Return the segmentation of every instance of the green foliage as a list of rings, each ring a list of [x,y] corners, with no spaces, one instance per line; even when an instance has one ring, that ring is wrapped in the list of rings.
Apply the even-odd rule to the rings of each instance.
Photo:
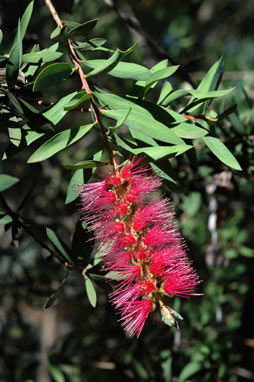
[[[15,381],[36,380],[41,346],[39,339],[40,326],[29,312],[49,308],[58,312],[59,333],[48,347],[49,373],[56,382],[119,381],[214,381],[237,382],[240,368],[248,372],[250,366],[246,360],[250,355],[253,316],[248,311],[251,301],[253,270],[253,228],[252,215],[254,152],[253,82],[223,81],[224,60],[218,52],[212,54],[212,62],[204,61],[204,67],[210,68],[194,90],[190,83],[183,83],[183,68],[165,57],[153,66],[155,52],[142,51],[112,13],[98,1],[83,4],[75,0],[73,15],[58,9],[64,18],[62,28],[49,24],[50,12],[46,13],[46,5],[29,2],[14,31],[0,31],[0,151],[1,159],[0,190],[0,266],[3,325],[0,371],[0,379]],[[180,228],[190,248],[189,255],[203,281],[198,292],[205,295],[187,300],[175,298],[171,306],[183,315],[179,331],[162,325],[155,312],[138,341],[125,335],[105,297],[111,289],[101,262],[101,256],[84,223],[79,222],[79,185],[98,180],[97,174],[107,172],[111,165],[105,139],[112,148],[119,164],[133,155],[140,155],[163,180],[162,192],[174,200]],[[163,32],[178,38],[171,44],[177,58],[183,58],[184,52],[195,52],[199,39],[193,36],[191,14],[207,2],[193,0],[183,5],[179,2],[172,4],[173,18],[165,27],[158,28],[158,19],[163,23],[169,7],[161,2],[129,2],[138,15],[142,8],[144,20],[148,17],[145,7],[154,9],[153,16],[149,13],[148,31],[156,19],[155,35]],[[36,25],[36,40],[29,34]]]

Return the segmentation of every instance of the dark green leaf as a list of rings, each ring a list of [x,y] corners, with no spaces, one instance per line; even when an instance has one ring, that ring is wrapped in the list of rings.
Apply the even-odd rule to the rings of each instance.
[[[185,381],[198,372],[202,369],[202,365],[200,363],[193,361],[186,365],[182,370],[178,378],[178,382],[183,382]]]
[[[7,174],[0,174],[0,192],[2,192],[8,189],[14,185],[19,182],[19,179],[15,177],[11,176]]]
[[[78,50],[93,50],[99,48],[105,44],[107,40],[102,38],[95,38],[91,39],[86,42],[76,42]]]
[[[64,107],[64,110],[70,110],[74,109],[78,106],[83,102],[86,100],[90,99],[92,97],[92,93],[88,93],[84,91],[81,91],[75,95]]]
[[[35,80],[33,87],[33,91],[36,91],[47,88],[51,86],[55,85],[60,82],[67,79],[71,75],[72,71],[71,67],[67,63],[63,62],[59,63],[55,63],[48,66],[40,72],[36,79]]]
[[[66,281],[68,276],[69,272],[67,272],[66,275],[62,281],[59,286],[51,295],[48,300],[45,304],[43,308],[44,309],[50,308],[53,304],[58,296],[59,293],[62,287]]]
[[[88,298],[91,305],[95,308],[96,306],[97,298],[96,291],[92,282],[88,276],[86,275],[84,275],[85,281],[85,285]]]
[[[82,169],[79,169],[75,171],[69,183],[66,196],[65,204],[68,204],[75,200],[76,200],[79,195],[79,191],[77,186],[84,184],[84,174]]]
[[[86,36],[95,26],[97,22],[97,19],[92,19],[94,20],[90,20],[72,29],[68,32],[68,37],[72,39],[73,38],[79,36]]]
[[[185,123],[183,122],[172,128],[172,131],[178,136],[182,138],[191,139],[199,138],[208,134],[208,131],[197,126],[193,124],[189,123]]]
[[[224,119],[225,118],[229,115],[235,112],[236,108],[237,108],[237,104],[235,104],[231,106],[225,110],[223,112],[219,117],[218,121],[219,119],[219,121]]]
[[[1,224],[5,225],[10,223],[14,220],[13,219],[10,215],[4,215],[3,217],[1,213],[0,218],[0,224]]]
[[[217,158],[221,160],[224,164],[237,170],[241,170],[241,168],[238,162],[231,152],[228,149],[218,138],[209,136],[208,136],[201,138]]]
[[[6,77],[8,85],[10,88],[14,86],[18,77],[19,71],[20,65],[21,67],[22,55],[22,43],[20,27],[20,22],[19,20],[16,37],[16,42],[13,46],[11,51],[10,54],[8,62],[6,66]]]
[[[1,29],[0,30],[0,45],[1,45],[3,38],[3,33]]]
[[[62,150],[71,145],[83,137],[95,124],[90,124],[88,125],[81,126],[77,128],[68,129],[58,133],[46,142],[36,150],[28,160],[27,163],[34,163],[42,161],[49,158],[58,152]]]
[[[120,51],[118,48],[109,59],[105,60],[101,60],[101,61],[98,66],[88,73],[88,76],[92,76],[94,75],[106,73],[111,71],[119,62],[122,59],[127,55],[129,54],[136,48],[137,44],[135,44],[125,51]]]
[[[31,1],[28,5],[21,19],[20,24],[21,35],[21,39],[22,41],[24,37],[28,26],[29,22],[30,21],[33,10],[34,1]]]
[[[156,174],[160,177],[176,184],[178,183],[171,177],[166,173],[157,165],[151,162],[150,161],[150,165]]]
[[[68,164],[64,165],[64,167],[71,170],[75,169],[79,169],[92,168],[101,166],[104,163],[97,161],[92,160],[88,160],[86,161],[82,161],[77,163],[73,165],[72,164]]]
[[[69,264],[73,265],[73,260],[72,260],[67,252],[67,248],[65,244],[60,240],[56,234],[52,229],[47,227],[46,229],[46,233],[49,239],[60,254],[66,259]]]

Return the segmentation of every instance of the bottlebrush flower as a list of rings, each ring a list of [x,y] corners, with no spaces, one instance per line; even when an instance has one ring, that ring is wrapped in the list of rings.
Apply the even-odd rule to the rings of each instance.
[[[159,196],[155,194],[161,184],[161,180],[146,167],[140,165],[141,159],[133,158],[114,173],[109,172],[101,175],[101,181],[81,186],[82,213],[91,230],[95,233],[96,238],[100,240],[100,249],[106,270],[114,272],[114,279],[118,282],[110,296],[111,301],[120,312],[122,325],[130,334],[139,337],[147,318],[152,311],[159,307],[163,320],[170,325],[175,325],[175,318],[182,318],[166,304],[167,297],[177,296],[184,297],[198,294],[194,293],[194,289],[200,282],[186,255],[184,242],[173,221],[174,213],[168,199]]]

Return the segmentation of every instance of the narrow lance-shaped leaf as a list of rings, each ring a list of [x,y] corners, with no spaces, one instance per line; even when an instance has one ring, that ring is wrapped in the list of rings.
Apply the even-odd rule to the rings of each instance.
[[[8,85],[10,88],[14,86],[18,77],[19,71],[20,65],[21,67],[22,55],[22,43],[20,27],[20,22],[19,20],[16,36],[16,42],[13,46],[12,50],[11,50],[8,62],[6,66],[6,77]]]
[[[8,189],[14,185],[19,182],[19,179],[10,175],[6,174],[0,174],[0,192],[2,192]]]
[[[236,159],[223,142],[221,142],[218,138],[209,136],[205,136],[207,137],[202,137],[202,139],[216,157],[228,166],[233,168],[237,170],[241,170],[241,167]]]
[[[85,281],[85,285],[88,298],[90,303],[94,308],[96,307],[97,299],[96,291],[92,282],[88,276],[86,275],[84,275]]]
[[[82,24],[77,26],[69,31],[68,33],[68,37],[72,39],[73,38],[79,36],[86,36],[95,26],[98,20],[96,19],[92,19],[94,20],[90,20]]]
[[[20,24],[21,32],[21,39],[23,40],[24,37],[33,11],[34,1],[31,1],[28,5],[22,17],[21,18]]]
[[[78,186],[82,185],[84,182],[84,174],[82,169],[79,169],[75,171],[69,183],[66,196],[65,204],[68,204],[75,200],[76,200],[79,195]]]
[[[68,270],[64,278],[57,289],[52,293],[48,300],[45,304],[43,308],[44,309],[50,308],[53,304],[58,296],[59,292],[60,292],[62,287],[66,281],[69,274],[69,272]]]
[[[118,63],[119,61],[134,50],[137,45],[138,44],[135,44],[125,51],[121,51],[118,49],[114,52],[112,56],[107,60],[98,65],[97,67],[88,73],[88,76],[91,76],[99,74],[106,73],[113,69]]]
[[[52,229],[47,227],[46,230],[47,235],[49,239],[60,254],[66,259],[69,264],[74,265],[73,260],[72,260],[67,252],[67,248],[65,244],[60,240],[56,234]]]
[[[68,129],[57,134],[47,141],[33,153],[28,160],[27,163],[33,163],[40,162],[44,160],[49,158],[58,152],[64,149],[77,141],[83,137],[95,124],[90,124],[88,125],[81,126],[77,128]]]

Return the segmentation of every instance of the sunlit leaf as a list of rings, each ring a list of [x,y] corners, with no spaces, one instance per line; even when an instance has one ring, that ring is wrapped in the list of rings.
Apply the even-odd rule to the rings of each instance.
[[[218,159],[228,166],[233,168],[237,170],[241,170],[241,167],[236,159],[233,155],[224,144],[224,143],[219,140],[218,138],[209,136],[205,136],[207,137],[202,137],[202,139],[209,148]]]
[[[94,308],[96,307],[97,299],[96,291],[92,282],[90,278],[86,275],[84,275],[85,281],[85,285],[88,298],[90,303]]]

